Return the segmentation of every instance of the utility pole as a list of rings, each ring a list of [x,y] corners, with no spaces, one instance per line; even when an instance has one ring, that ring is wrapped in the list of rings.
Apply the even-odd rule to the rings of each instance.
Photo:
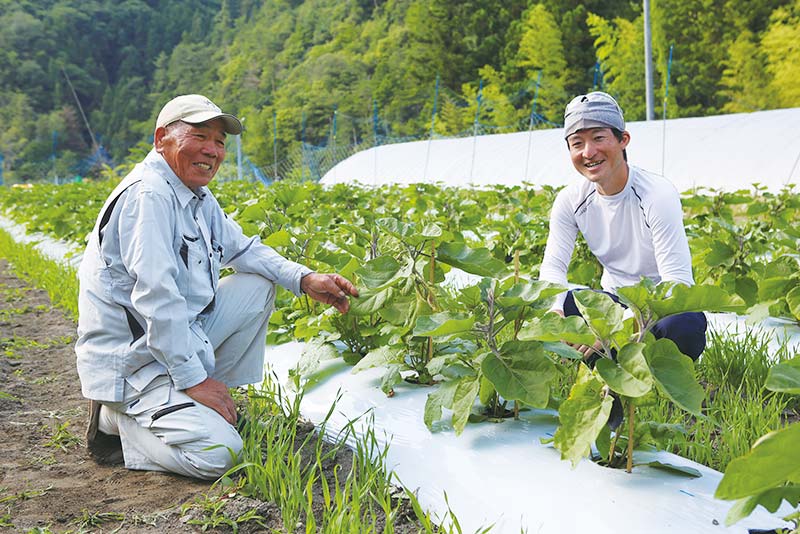
[[[650,121],[655,119],[654,110],[654,101],[652,63],[651,35],[650,24],[650,0],[643,0],[644,36],[645,71],[646,99],[646,119]]]

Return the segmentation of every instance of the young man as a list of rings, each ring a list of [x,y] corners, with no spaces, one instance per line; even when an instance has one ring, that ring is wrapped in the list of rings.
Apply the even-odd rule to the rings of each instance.
[[[228,388],[262,381],[266,332],[277,283],[298,295],[304,293],[345,313],[349,307],[348,295],[358,296],[353,284],[337,274],[317,274],[304,266],[287,260],[255,237],[244,236],[239,225],[227,217],[207,187],[225,158],[226,134],[240,134],[241,122],[201,95],[182,95],[168,102],[157,117],[153,149],[116,188],[99,213],[79,270],[80,281],[77,365],[84,396],[91,399],[87,444],[95,456],[108,456],[120,442],[126,468],[168,471],[195,478],[216,479],[232,466],[231,451],[238,453],[243,445],[235,426],[238,416]],[[237,272],[220,280],[220,268],[231,267]]]
[[[564,135],[574,167],[586,179],[568,186],[558,194],[551,211],[549,236],[540,270],[540,279],[563,285],[567,285],[567,274],[578,231],[583,235],[591,251],[603,266],[602,289],[612,295],[617,288],[638,283],[643,275],[657,283],[670,281],[693,285],[690,252],[684,228],[679,194],[668,180],[628,164],[626,149],[630,141],[621,109],[611,96],[602,92],[592,92],[575,98],[566,106]],[[665,337],[674,341],[681,351],[696,360],[705,348],[706,317],[701,313],[686,313],[663,319],[654,326],[653,333],[658,338]],[[579,315],[571,291],[561,295],[553,310],[563,315]],[[576,348],[591,362],[597,357],[598,342],[593,347],[582,345]]]

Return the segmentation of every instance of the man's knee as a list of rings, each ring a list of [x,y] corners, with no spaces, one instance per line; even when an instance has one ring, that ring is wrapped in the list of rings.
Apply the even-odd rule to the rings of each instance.
[[[666,338],[672,340],[682,353],[695,360],[702,354],[706,345],[707,318],[703,312],[688,312],[668,317],[656,323],[652,331],[656,338]]]
[[[243,302],[250,300],[259,311],[264,309],[271,310],[273,306],[276,292],[276,287],[273,282],[257,274],[245,273],[237,273],[223,279],[223,283],[234,286],[234,290],[240,296],[236,301]]]
[[[202,447],[189,449],[184,447],[183,455],[192,465],[196,470],[200,478],[209,479],[216,479],[223,475],[236,464],[243,445],[240,435],[232,428],[203,441]]]

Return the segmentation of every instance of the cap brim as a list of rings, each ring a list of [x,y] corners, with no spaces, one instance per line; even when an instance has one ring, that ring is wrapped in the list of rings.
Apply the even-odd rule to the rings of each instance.
[[[241,122],[233,115],[211,111],[205,111],[189,115],[179,120],[191,124],[200,124],[218,118],[222,120],[225,127],[225,133],[233,135],[240,135],[243,129]]]
[[[565,130],[564,135],[565,139],[580,130],[594,128],[615,128],[615,126],[604,122],[592,119],[581,118],[570,125],[568,130]]]

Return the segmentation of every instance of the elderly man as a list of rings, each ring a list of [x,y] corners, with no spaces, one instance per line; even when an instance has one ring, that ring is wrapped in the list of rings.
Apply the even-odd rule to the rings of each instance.
[[[113,191],[101,210],[79,269],[80,281],[77,365],[84,396],[91,399],[87,444],[98,458],[109,451],[109,442],[121,447],[126,467],[132,469],[168,471],[203,479],[217,478],[233,465],[231,453],[240,451],[243,444],[235,426],[237,413],[228,388],[262,380],[266,331],[275,296],[275,284],[333,306],[343,314],[349,307],[348,296],[358,296],[354,286],[340,275],[316,273],[302,265],[287,260],[254,237],[246,237],[237,223],[229,219],[206,187],[218,170],[226,154],[226,134],[240,134],[241,122],[201,95],[182,95],[168,102],[157,116],[153,149]],[[236,273],[219,280],[220,267],[232,267]]]
[[[631,138],[626,130],[622,110],[611,96],[602,92],[592,92],[575,98],[566,106],[564,135],[574,168],[586,179],[566,187],[558,195],[551,210],[550,229],[540,273],[541,279],[566,286],[568,269],[578,231],[583,235],[591,251],[603,266],[601,284],[604,291],[612,295],[617,288],[638,283],[643,276],[656,282],[670,281],[693,285],[691,256],[684,228],[679,194],[668,180],[628,164],[626,150]],[[704,313],[685,313],[663,319],[654,325],[653,334],[658,338],[665,337],[672,340],[684,354],[696,360],[705,348],[707,323]],[[571,293],[562,294],[553,311],[564,315],[580,315]],[[597,357],[598,344],[576,347],[591,364]]]

